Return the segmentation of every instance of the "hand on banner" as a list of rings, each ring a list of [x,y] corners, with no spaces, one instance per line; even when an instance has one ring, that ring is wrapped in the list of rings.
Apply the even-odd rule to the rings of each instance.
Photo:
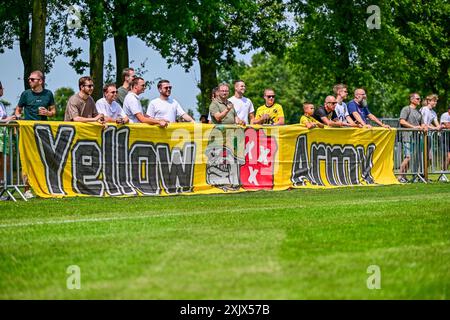
[[[162,128],[164,128],[168,126],[169,122],[169,121],[162,119],[158,121],[158,125]]]

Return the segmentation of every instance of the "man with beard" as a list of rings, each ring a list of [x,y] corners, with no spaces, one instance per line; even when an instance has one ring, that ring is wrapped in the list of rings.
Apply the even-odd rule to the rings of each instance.
[[[366,93],[364,89],[359,88],[354,91],[354,98],[348,105],[348,110],[351,117],[353,121],[368,128],[373,127],[368,123],[368,120],[372,120],[380,126],[386,128],[390,128],[390,126],[382,123],[376,116],[371,113],[368,107],[366,97]]]

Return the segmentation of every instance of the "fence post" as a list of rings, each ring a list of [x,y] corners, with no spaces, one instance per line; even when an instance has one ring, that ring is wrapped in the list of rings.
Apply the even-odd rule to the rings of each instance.
[[[423,133],[424,139],[424,144],[423,142],[424,150],[423,154],[424,172],[424,178],[425,182],[428,182],[428,161],[429,163],[428,154],[428,131],[424,131]]]

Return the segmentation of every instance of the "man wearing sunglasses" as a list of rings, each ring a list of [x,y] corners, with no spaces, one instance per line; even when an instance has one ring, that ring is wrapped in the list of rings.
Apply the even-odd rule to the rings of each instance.
[[[91,97],[94,87],[92,78],[88,76],[84,76],[79,79],[79,92],[70,97],[67,103],[65,114],[64,121],[85,122],[98,122],[104,125],[104,115],[97,112],[94,99]]]
[[[106,84],[103,88],[104,97],[100,99],[96,102],[96,106],[97,112],[103,114],[106,122],[115,122],[118,124],[124,124],[129,122],[129,120],[125,113],[117,101],[116,102],[118,91],[115,84]]]
[[[341,121],[339,120],[331,120],[333,119],[337,119],[335,112],[334,113],[337,103],[337,101],[335,97],[330,95],[326,97],[325,101],[324,106],[321,106],[314,111],[313,118],[325,125],[335,127],[341,127],[346,125]]]
[[[149,103],[146,114],[152,118],[158,119],[162,119],[172,123],[176,122],[177,117],[181,117],[185,122],[195,122],[193,118],[188,114],[187,114],[176,100],[170,97],[172,91],[172,86],[168,80],[160,80],[157,85],[158,90],[160,94],[159,98],[154,99]]]
[[[135,77],[131,83],[131,89],[125,98],[123,106],[123,109],[130,120],[130,123],[145,123],[149,125],[156,125],[162,128],[168,127],[168,121],[161,119],[157,119],[150,117],[144,113],[140,100],[140,95],[144,93],[146,86],[145,80],[141,77]]]
[[[281,105],[275,102],[275,93],[273,89],[268,88],[264,90],[264,96],[265,104],[261,106],[257,109],[256,115],[251,124],[259,124],[280,125],[284,125],[284,114],[283,109]]]
[[[421,113],[416,109],[420,106],[421,100],[420,95],[416,92],[409,95],[410,104],[402,109],[400,113],[400,117],[399,123],[401,127],[405,128],[421,130],[426,131],[427,127],[425,123]],[[400,171],[399,182],[404,183],[408,182],[405,175],[408,170],[411,157],[413,153],[413,148],[418,148],[418,139],[417,132],[413,132],[402,132],[401,138],[402,142],[403,154],[404,158],[400,166]]]
[[[56,111],[53,93],[49,90],[44,88],[44,76],[42,72],[38,70],[31,73],[28,79],[30,89],[24,91],[21,95],[15,110],[15,115],[18,119],[22,118],[22,111],[24,114],[23,119],[26,120],[45,121],[49,117],[55,117]]]
[[[53,93],[49,90],[44,88],[45,79],[43,73],[38,70],[31,72],[31,73],[28,79],[30,89],[25,90],[21,95],[15,110],[15,116],[18,120],[22,118],[25,120],[46,121],[50,117],[55,116],[56,110]],[[23,174],[23,178],[25,186],[24,189],[24,198],[30,199],[34,197],[31,191],[28,182],[27,174]],[[25,115],[22,117],[22,112]]]
[[[226,83],[222,83],[218,85],[218,90],[216,94],[209,107],[209,111],[211,118],[213,124],[232,124],[245,125],[245,122],[238,117],[233,105],[228,99],[229,95],[229,85]]]
[[[371,120],[380,126],[386,128],[390,128],[390,126],[382,123],[376,116],[371,113],[368,107],[367,102],[367,98],[365,90],[361,88],[357,88],[354,93],[354,98],[348,105],[348,111],[353,120],[357,123],[362,125],[367,128],[371,128],[371,124],[368,124],[368,119]]]

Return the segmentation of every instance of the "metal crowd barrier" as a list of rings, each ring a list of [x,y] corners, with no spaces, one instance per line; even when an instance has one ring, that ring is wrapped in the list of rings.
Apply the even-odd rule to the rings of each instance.
[[[394,148],[394,173],[400,179],[404,178],[410,182],[428,182],[430,175],[437,175],[437,180],[442,181],[449,181],[447,175],[450,174],[449,168],[450,152],[449,146],[450,138],[450,130],[432,130],[425,132],[415,129],[410,129],[398,128]]]
[[[2,149],[0,155],[3,165],[3,171],[0,175],[0,198],[3,200],[9,200],[18,201],[14,195],[16,192],[23,200],[27,201],[20,188],[25,187],[20,163],[19,146],[19,127],[17,123],[0,123],[0,138],[2,141]]]
[[[415,129],[410,129],[398,128],[394,148],[394,175],[401,177],[410,177],[409,182],[427,182],[430,174],[437,175],[439,181],[445,181],[449,182],[450,152],[450,130],[432,131],[425,132]],[[21,189],[25,187],[25,183],[20,164],[19,145],[19,127],[17,123],[0,123],[0,139],[2,139],[3,145],[0,155],[3,165],[3,174],[0,174],[0,197],[3,200],[10,200],[17,201],[15,194],[16,192],[23,200],[27,201]]]
[[[449,181],[447,176],[450,172],[449,170],[450,160],[450,130],[443,130],[439,131],[429,131],[428,134],[428,174],[434,174],[438,175],[438,180],[443,181]]]
[[[398,128],[400,127],[399,120],[398,118],[380,118],[380,119],[383,123],[388,125],[392,127],[393,128]],[[374,126],[377,126],[375,125],[377,124],[373,123]]]

